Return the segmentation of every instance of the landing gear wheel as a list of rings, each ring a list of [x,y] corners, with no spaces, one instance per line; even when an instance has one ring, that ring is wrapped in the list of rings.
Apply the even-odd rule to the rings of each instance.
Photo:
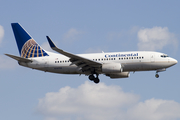
[[[155,77],[158,78],[159,78],[159,74],[156,74]]]
[[[89,75],[89,79],[92,81],[94,81],[95,78],[94,75]]]
[[[90,74],[92,75],[89,75],[89,80],[94,81],[95,84],[96,82],[96,84],[100,82],[99,77],[98,79],[98,75],[97,73],[95,78],[94,74]]]
[[[95,78],[94,80],[94,84],[95,82],[96,84],[100,82],[99,78]]]

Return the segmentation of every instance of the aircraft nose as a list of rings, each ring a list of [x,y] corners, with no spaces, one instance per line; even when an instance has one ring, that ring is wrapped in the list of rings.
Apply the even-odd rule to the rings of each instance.
[[[176,60],[174,60],[174,63],[177,64],[179,62]]]
[[[173,65],[177,64],[179,62],[175,59],[172,59],[171,62]]]

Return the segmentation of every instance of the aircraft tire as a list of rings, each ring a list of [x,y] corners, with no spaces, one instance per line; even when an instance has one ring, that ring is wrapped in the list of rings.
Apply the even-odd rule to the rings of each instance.
[[[156,74],[155,77],[158,78],[159,78],[159,74]]]
[[[98,84],[100,82],[99,78],[95,78],[94,81],[94,83]]]
[[[94,75],[89,75],[89,80],[94,81],[95,78]]]

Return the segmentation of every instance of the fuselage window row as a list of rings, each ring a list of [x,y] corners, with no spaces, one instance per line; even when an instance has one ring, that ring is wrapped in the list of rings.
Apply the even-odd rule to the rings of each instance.
[[[55,61],[55,63],[62,63],[71,62],[68,60],[65,60],[61,61]]]
[[[144,57],[123,57],[125,58],[121,57],[123,58],[119,58],[119,60],[123,60],[134,59],[144,59]],[[106,58],[102,59],[104,58],[100,59],[93,59],[93,61],[99,61],[112,60],[116,60],[116,58],[108,58],[110,59]]]
[[[127,60],[130,59],[128,60],[133,59],[144,59],[144,57],[123,57],[125,58],[121,57],[123,58],[119,58],[119,60]],[[116,60],[116,58],[108,58],[110,59],[106,58],[102,59],[104,58],[100,59],[93,59],[93,61],[101,61],[112,60]],[[55,61],[55,63],[62,63],[71,62],[68,60],[65,60],[61,61]]]

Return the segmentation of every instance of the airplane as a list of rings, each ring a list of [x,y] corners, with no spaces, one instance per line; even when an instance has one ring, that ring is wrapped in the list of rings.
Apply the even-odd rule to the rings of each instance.
[[[43,49],[30,35],[19,23],[11,23],[11,24],[16,41],[20,56],[21,57],[9,54],[4,54],[18,61],[18,64],[22,66],[43,71],[48,72],[63,74],[83,74],[89,77],[89,79],[95,83],[100,83],[99,76],[101,73],[113,79],[116,78],[127,78],[130,76],[130,72],[143,71],[152,71],[152,70],[156,71],[155,77],[158,78],[159,76],[158,72],[166,71],[166,69],[178,63],[176,59],[172,58],[167,55],[163,53],[151,51],[140,51],[118,52],[109,52],[82,54],[74,54],[70,53],[58,48],[50,38],[49,36],[46,36],[50,46],[53,50],[58,53],[49,52]]]

